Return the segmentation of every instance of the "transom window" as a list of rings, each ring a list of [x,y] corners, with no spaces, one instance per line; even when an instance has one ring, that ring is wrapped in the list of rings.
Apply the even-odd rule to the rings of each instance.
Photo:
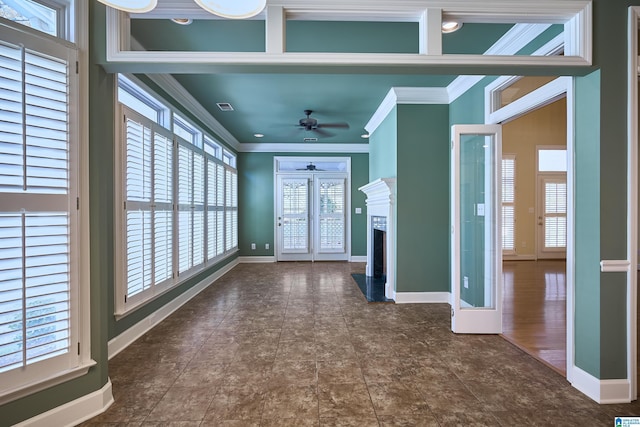
[[[22,25],[27,26],[55,37],[64,37],[65,16],[63,7],[55,2],[51,1],[21,0],[0,0],[0,17],[4,18]]]

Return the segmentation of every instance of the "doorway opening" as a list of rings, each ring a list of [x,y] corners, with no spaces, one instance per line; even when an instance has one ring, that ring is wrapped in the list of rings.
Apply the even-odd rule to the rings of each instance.
[[[277,261],[348,261],[350,256],[350,217],[349,213],[350,199],[350,158],[308,157],[275,157],[275,224],[276,246],[275,251]]]
[[[507,217],[503,224],[503,337],[563,375],[567,376],[567,213],[568,209],[567,190],[567,101],[566,96],[519,116],[503,124],[503,165],[508,164],[503,170],[503,218],[506,213]]]

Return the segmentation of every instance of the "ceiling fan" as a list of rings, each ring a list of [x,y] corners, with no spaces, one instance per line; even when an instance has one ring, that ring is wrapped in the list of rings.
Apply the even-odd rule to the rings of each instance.
[[[299,168],[296,170],[307,171],[323,171],[322,169],[318,169],[311,161],[305,168]]]
[[[334,123],[320,123],[315,119],[310,117],[313,111],[311,110],[304,110],[304,114],[306,115],[306,118],[300,119],[298,124],[299,128],[308,131],[312,131],[320,135],[328,137],[334,135],[334,134],[325,130],[327,128],[335,128],[348,129],[349,127],[348,123],[344,122]]]

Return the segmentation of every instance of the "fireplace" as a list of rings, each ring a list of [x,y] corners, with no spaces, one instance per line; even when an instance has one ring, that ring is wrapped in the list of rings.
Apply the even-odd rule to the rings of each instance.
[[[395,187],[395,178],[383,178],[374,181],[360,188],[367,196],[367,255],[366,276],[374,278],[385,278],[385,297],[389,299],[395,299],[395,224],[394,219]]]

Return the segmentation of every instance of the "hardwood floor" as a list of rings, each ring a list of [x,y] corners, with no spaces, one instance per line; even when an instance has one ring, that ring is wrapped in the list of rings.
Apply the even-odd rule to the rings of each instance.
[[[538,261],[503,261],[503,337],[566,377],[566,260],[540,260]]]

